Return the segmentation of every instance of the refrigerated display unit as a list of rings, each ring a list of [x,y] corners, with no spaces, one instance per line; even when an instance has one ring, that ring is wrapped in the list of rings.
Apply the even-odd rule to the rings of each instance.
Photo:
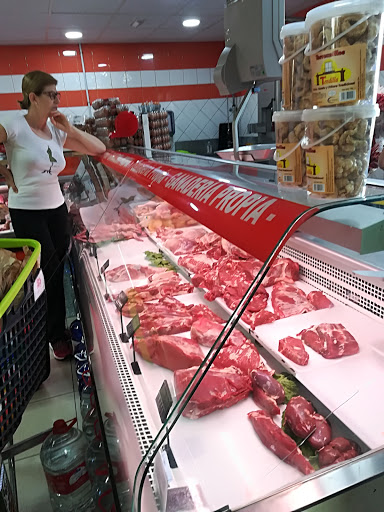
[[[129,481],[130,501],[122,505],[124,511],[271,511],[316,510],[317,504],[338,498],[364,483],[369,490],[384,471],[382,387],[384,376],[384,258],[380,243],[384,222],[377,217],[384,194],[382,187],[368,185],[364,197],[326,201],[311,207],[304,190],[283,198],[272,166],[223,162],[217,159],[131,149],[131,153],[106,152],[101,158],[83,157],[76,178],[77,186],[67,188],[67,201],[74,218],[74,253],[82,315],[101,414],[114,414],[121,456],[116,488],[125,480]],[[376,218],[373,228],[367,220],[353,227],[355,208],[361,216]],[[282,384],[285,395],[274,394],[265,382]],[[370,240],[360,252],[362,238]],[[339,237],[332,236],[337,224]],[[321,226],[317,237],[316,218]]]

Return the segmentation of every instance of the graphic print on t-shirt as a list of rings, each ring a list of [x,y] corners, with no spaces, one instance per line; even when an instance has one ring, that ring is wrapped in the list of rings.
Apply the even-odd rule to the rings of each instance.
[[[43,173],[47,173],[51,175],[52,175],[51,169],[52,169],[53,164],[57,162],[57,160],[53,157],[52,152],[49,146],[48,147],[47,151],[49,159],[49,160],[51,164],[49,170],[45,170],[41,172]]]

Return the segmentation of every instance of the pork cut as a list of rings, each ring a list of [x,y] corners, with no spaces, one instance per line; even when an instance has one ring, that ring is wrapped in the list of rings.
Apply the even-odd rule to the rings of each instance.
[[[299,264],[288,258],[279,258],[274,261],[266,277],[263,281],[265,287],[272,286],[278,282],[292,283],[299,279]]]
[[[324,323],[317,326],[313,326],[307,329],[305,329],[298,334],[306,345],[310,347],[325,358],[330,359],[339,358],[345,356],[353,355],[359,352],[359,346],[352,334],[348,332],[342,324],[330,324]]]
[[[265,324],[274,322],[274,321],[278,320],[278,316],[271,312],[264,309],[257,312],[250,312],[246,310],[242,316],[242,320],[248,324],[252,328],[250,329],[255,329],[255,327]]]
[[[311,304],[302,290],[294,285],[284,282],[277,282],[273,288],[271,298],[274,311],[280,318],[284,318],[309,312],[315,310],[315,307]]]
[[[319,291],[313,291],[308,294],[307,298],[315,308],[317,310],[325,309],[334,307],[334,305],[326,296],[323,292]]]
[[[193,319],[194,322],[200,319],[200,318],[204,318],[211,321],[219,324],[224,322],[224,320],[217,315],[211,310],[206,306],[202,304],[197,304],[199,305],[194,305],[190,310],[190,314],[192,315]]]
[[[252,388],[250,378],[239,373],[234,367],[222,369],[214,368],[210,368],[204,378],[186,406],[182,414],[184,416],[191,419],[196,419],[220,409],[228,408],[246,398],[250,393]],[[184,370],[179,370],[174,373],[174,382],[177,399],[179,400],[198,368],[197,367]]]
[[[177,273],[171,273],[170,278],[165,281],[156,283],[156,282],[126,290],[126,294],[130,302],[139,302],[143,301],[146,302],[168,296],[172,296],[192,293],[194,288],[190,283],[182,281]]]
[[[204,317],[202,317],[193,323],[191,329],[191,338],[198,342],[201,345],[208,347],[212,347],[215,342],[223,329],[223,325],[212,321]],[[242,345],[247,342],[247,338],[243,334],[236,330],[233,330],[231,334],[226,343],[237,346]]]
[[[311,465],[303,455],[300,449],[296,444],[294,440],[289,437],[273,420],[266,412],[261,410],[248,413],[248,416],[258,436],[263,444],[283,461],[295,467],[305,475],[311,474],[314,470]]]
[[[199,273],[205,270],[210,270],[215,262],[215,260],[209,257],[205,254],[195,254],[193,255],[188,255],[180,257],[178,261],[178,265],[186,268],[189,272],[194,273]]]
[[[248,341],[239,346],[231,345],[223,347],[215,359],[213,364],[217,368],[227,368],[233,366],[236,368],[242,373],[249,376],[253,370],[258,369],[261,363],[259,352],[255,346],[247,340]]]
[[[320,468],[326,467],[335,464],[351,459],[359,455],[360,451],[360,447],[354,442],[349,440],[342,437],[337,437],[331,441],[319,451],[318,457],[319,463]]]
[[[135,338],[134,344],[136,352],[147,361],[151,362],[158,365],[174,371],[200,365],[204,359],[204,355],[199,345],[192,339],[176,336],[159,336],[155,335],[142,338]]]
[[[280,340],[279,343],[278,351],[286,357],[295,363],[301,366],[307,365],[309,360],[309,355],[306,351],[303,343],[300,339],[289,336]]]
[[[146,279],[153,275],[157,273],[163,273],[165,269],[139,265],[135,264],[131,264],[127,263],[106,271],[105,274],[107,280],[111,282],[120,282],[129,280],[133,280]]]
[[[254,257],[250,255],[250,254],[243,250],[238,247],[227,240],[223,238],[222,237],[221,243],[222,241],[222,247],[226,254],[227,254],[232,257],[235,257],[245,259],[250,259]]]

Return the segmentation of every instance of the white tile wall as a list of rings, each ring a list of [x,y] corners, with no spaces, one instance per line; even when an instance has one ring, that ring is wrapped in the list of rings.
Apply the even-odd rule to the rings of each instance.
[[[180,70],[170,70],[170,85],[175,86],[180,85],[184,85],[184,74],[182,69],[178,69]]]
[[[66,90],[67,91],[73,91],[82,90],[82,82],[80,78],[80,74],[77,72],[75,73],[65,73],[61,76],[63,76],[63,84],[62,88]]]
[[[197,80],[198,84],[206,84],[210,83],[211,79],[211,77],[210,68],[206,68],[204,69],[197,69]]]
[[[117,72],[112,72],[110,73],[112,86],[114,88],[123,88],[127,87],[127,79],[125,71],[119,71]]]
[[[95,72],[96,84],[96,88],[99,89],[108,89],[112,88],[111,72]]]
[[[185,69],[183,70],[184,76],[184,84],[195,85],[198,83],[197,80],[197,70],[195,69]]]
[[[141,76],[141,75],[140,71],[127,71],[126,73],[127,83],[127,87],[134,88],[142,87]]]
[[[145,70],[147,71],[141,71],[141,75],[142,87],[155,87],[156,85],[156,80],[155,71],[149,70]]]
[[[170,86],[170,72],[167,70],[157,70],[159,71],[155,71],[156,83],[157,86]]]
[[[12,75],[12,79],[14,88],[14,92],[21,92],[22,88],[22,83],[23,75]]]
[[[0,76],[0,91],[3,93],[13,93],[15,92],[13,82],[11,76],[12,75],[3,75],[5,76]]]

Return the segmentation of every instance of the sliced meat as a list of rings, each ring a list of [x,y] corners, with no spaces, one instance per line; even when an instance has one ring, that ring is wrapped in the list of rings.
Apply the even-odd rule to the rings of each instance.
[[[274,285],[272,292],[272,304],[274,311],[280,318],[284,318],[309,312],[315,310],[315,308],[308,300],[305,293],[299,288],[294,285],[283,282],[279,282]]]
[[[250,393],[252,388],[250,378],[240,374],[235,368],[227,368],[223,369],[211,368],[207,373],[188,403],[182,414],[186,417],[192,419],[196,419],[220,409],[227,408],[246,398]],[[174,377],[175,388],[177,399],[179,399],[194,375],[199,368],[195,367],[187,370],[180,370],[175,372]]]
[[[334,305],[326,296],[323,292],[319,291],[313,291],[308,294],[307,298],[315,308],[317,310],[325,309],[334,307]]]
[[[332,359],[355,354],[359,352],[359,346],[352,334],[348,332],[342,324],[330,324],[324,323],[317,326],[313,326],[309,329],[305,329],[299,333],[304,343],[327,359]]]
[[[288,258],[277,258],[274,262],[266,277],[263,281],[264,286],[268,287],[273,285],[278,282],[293,283],[299,279],[299,264]]]
[[[252,370],[251,375],[252,381],[266,393],[270,396],[275,399],[277,404],[283,404],[285,400],[285,392],[283,386],[268,372],[260,370]]]
[[[278,351],[286,357],[295,363],[299,365],[304,366],[308,364],[309,359],[309,355],[306,351],[303,343],[300,339],[292,337],[287,337],[280,340],[279,343]]]
[[[259,353],[254,345],[248,341],[240,346],[236,346],[232,345],[228,346],[224,346],[217,356],[213,364],[217,368],[227,368],[233,366],[238,369],[242,373],[249,376],[253,370],[258,369],[260,365],[260,357]]]
[[[189,255],[180,257],[178,261],[178,265],[183,267],[192,273],[200,273],[203,271],[211,269],[216,260],[213,259],[204,254],[195,254],[193,255]]]
[[[223,329],[223,325],[212,321],[204,317],[199,319],[192,324],[191,331],[191,338],[193,339],[203,346],[212,347],[215,342]],[[231,334],[229,338],[226,343],[229,345],[241,346],[245,343],[247,343],[247,338],[243,334],[238,331],[234,330]]]
[[[314,470],[310,464],[301,453],[301,451],[294,441],[279,427],[265,411],[256,411],[248,413],[248,416],[259,438],[264,445],[283,461],[295,467],[305,475],[311,474]]]
[[[149,336],[144,338],[135,338],[134,344],[136,352],[147,361],[154,363],[174,371],[200,365],[204,358],[204,355],[199,345],[192,339],[176,336]]]
[[[211,310],[206,306],[202,304],[198,304],[200,305],[195,305],[191,308],[190,312],[193,318],[194,322],[203,317],[214,322],[218,323],[222,323],[225,321],[217,315]]]
[[[255,313],[256,312],[249,312],[246,310],[242,317],[242,321],[243,320],[253,329],[258,326],[261,325],[274,322],[274,321],[278,320],[278,316],[271,312],[264,309]]]
[[[304,438],[311,434],[315,430],[316,422],[314,417],[315,411],[311,403],[300,396],[295,396],[288,403],[285,412],[285,421],[295,435],[301,438]]]
[[[334,439],[327,445],[320,450],[318,455],[320,468],[321,468],[335,464],[351,459],[359,455],[360,451],[360,447],[354,442],[341,437],[339,437]]]

